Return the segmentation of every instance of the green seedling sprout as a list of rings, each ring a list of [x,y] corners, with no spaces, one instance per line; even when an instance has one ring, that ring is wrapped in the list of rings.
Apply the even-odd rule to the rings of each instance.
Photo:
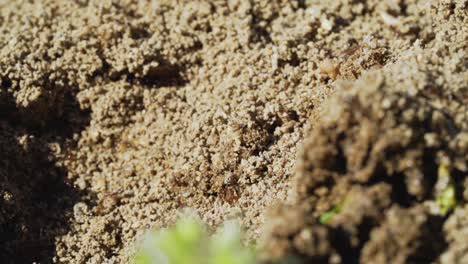
[[[225,223],[224,227],[211,237],[203,224],[198,219],[187,217],[189,218],[181,219],[171,228],[152,232],[148,234],[136,256],[135,260],[135,264],[252,264],[256,263],[256,257],[253,249],[244,246],[241,241],[241,229],[239,224],[235,221],[230,221]]]
[[[340,213],[343,205],[343,202],[340,203],[336,205],[330,210],[321,215],[319,219],[319,222],[323,224],[328,224],[334,216],[335,216]]]
[[[449,171],[447,167],[441,164],[438,169],[438,182],[446,182],[444,189],[440,191],[435,200],[440,212],[445,215],[455,207],[457,203],[456,199],[456,195],[455,186],[453,182]]]
[[[244,264],[242,263],[251,264],[256,263],[255,258],[254,249],[249,247],[245,247],[241,242],[242,237],[241,236],[242,233],[240,228],[240,224],[236,221],[229,221],[225,223],[223,229],[219,233],[212,237],[210,247],[211,259],[209,263],[214,264]]]

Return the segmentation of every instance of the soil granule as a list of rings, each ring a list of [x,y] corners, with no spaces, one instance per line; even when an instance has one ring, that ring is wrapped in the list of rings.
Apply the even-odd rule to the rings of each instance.
[[[292,256],[302,263],[467,263],[468,259],[468,211],[468,76],[467,65],[468,21],[466,0],[417,1],[413,0],[327,0],[240,0],[218,1],[57,0],[25,1],[0,1],[0,263],[130,263],[139,239],[148,229],[168,226],[176,220],[184,208],[192,208],[213,228],[230,218],[240,218],[250,240],[260,240],[265,263]],[[456,205],[443,212],[437,205],[437,198],[449,185],[454,187]],[[319,219],[334,208],[339,212],[325,223]],[[444,182],[439,171],[447,172]]]

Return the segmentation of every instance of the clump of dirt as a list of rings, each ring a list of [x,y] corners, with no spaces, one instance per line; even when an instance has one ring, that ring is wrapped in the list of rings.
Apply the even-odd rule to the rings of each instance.
[[[294,187],[295,203],[272,213],[271,218],[275,219],[266,230],[265,248],[270,258],[283,258],[291,255],[302,256],[304,261],[321,260],[334,263],[416,263],[424,262],[463,263],[462,258],[466,253],[453,234],[462,232],[455,222],[459,222],[461,208],[451,209],[448,215],[442,210],[433,210],[433,203],[439,199],[437,190],[441,168],[448,167],[458,206],[462,206],[467,201],[464,195],[466,191],[468,127],[466,57],[466,30],[460,23],[466,2],[461,1],[453,6],[453,13],[445,24],[440,23],[434,40],[421,47],[418,41],[412,48],[400,54],[400,58],[379,69],[369,71],[355,81],[338,81],[335,93],[325,105],[320,117],[305,140],[303,150],[298,161]],[[298,215],[299,222],[293,225],[283,224]],[[428,8],[434,12],[443,10],[444,4]],[[446,14],[434,17],[444,22],[447,18]],[[450,27],[451,37],[441,39]],[[334,214],[325,221],[323,217],[331,212]],[[438,54],[454,54],[443,59]],[[323,245],[327,247],[319,248],[306,245]]]
[[[449,243],[447,250],[440,256],[440,263],[462,263],[468,261],[468,251],[467,246],[465,242],[467,225],[466,223],[467,219],[467,206],[465,205],[464,207],[460,207],[456,208],[452,214],[445,222],[443,228],[445,236],[445,240]]]
[[[361,260],[368,263],[431,260],[449,261],[467,255],[456,231],[463,223],[462,203],[467,199],[466,182],[467,140],[466,1],[327,1],[309,0],[151,1],[131,0],[21,1],[0,1],[0,149],[7,154],[0,168],[0,247],[8,249],[0,257],[11,262],[100,263],[129,263],[134,251],[133,245],[146,230],[171,224],[185,207],[193,208],[209,224],[215,226],[230,218],[240,218],[251,240],[259,238],[266,221],[266,253],[271,260],[293,254],[308,260],[336,263]],[[456,186],[456,208],[448,201],[448,212],[437,212],[437,196],[451,185]],[[412,218],[416,218],[412,232],[406,232],[400,241],[389,237],[403,232]],[[288,203],[266,216],[266,208],[279,201]],[[16,250],[25,243],[37,249],[23,255]],[[440,180],[437,171],[441,165],[450,176]],[[432,254],[420,254],[430,248]]]

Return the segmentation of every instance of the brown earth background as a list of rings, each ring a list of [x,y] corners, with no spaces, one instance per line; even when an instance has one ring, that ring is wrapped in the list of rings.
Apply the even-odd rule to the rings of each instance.
[[[0,263],[130,263],[136,242],[148,229],[166,227],[175,221],[183,208],[192,208],[213,228],[230,218],[240,218],[250,240],[259,240],[266,262],[293,255],[304,263],[468,263],[468,124],[467,0],[418,1],[414,0],[288,0],[144,1],[79,0],[1,1],[0,6]],[[445,214],[434,208],[434,199],[447,184],[438,178],[438,168],[446,168],[455,187],[457,206]],[[340,204],[340,213],[328,223],[320,223],[319,216]]]

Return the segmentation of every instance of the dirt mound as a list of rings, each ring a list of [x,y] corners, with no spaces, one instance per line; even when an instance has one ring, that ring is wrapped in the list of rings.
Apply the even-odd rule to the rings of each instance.
[[[467,198],[466,186],[467,138],[466,1],[370,1],[266,0],[244,1],[147,1],[129,0],[23,1],[0,1],[0,150],[4,153],[0,169],[0,247],[7,249],[0,254],[2,262],[127,263],[132,258],[134,242],[149,228],[165,226],[173,222],[184,207],[194,208],[208,224],[215,226],[232,217],[241,219],[250,239],[257,239],[263,232],[261,228],[266,221],[267,253],[269,259],[294,254],[309,260],[336,262],[359,261],[370,263],[438,260],[445,262],[462,259],[467,254],[462,235],[455,230],[464,229],[463,204]],[[289,203],[266,217],[265,210],[278,201]],[[19,253],[18,248],[28,248],[28,254]],[[390,237],[404,233],[398,241]]]
[[[286,225],[274,224],[269,228],[270,236],[266,243],[272,252],[284,254],[301,254],[312,257],[334,257],[333,253],[341,255],[340,259],[347,263],[361,257],[362,263],[386,263],[431,262],[444,248],[442,230],[445,218],[443,214],[429,211],[430,204],[437,200],[438,165],[451,167],[450,177],[456,187],[458,203],[464,204],[467,145],[465,116],[458,125],[445,110],[434,108],[425,99],[419,100],[395,88],[386,81],[381,71],[367,74],[349,87],[343,86],[332,99],[319,124],[312,130],[304,144],[304,151],[299,161],[295,187],[297,205],[284,211],[302,216],[298,219],[310,219],[300,225],[289,225],[289,217],[283,217]],[[308,232],[318,232],[320,216],[339,205],[339,210],[333,218],[325,223],[329,234],[322,239],[333,238],[328,252],[315,252],[303,244],[325,243],[314,239]],[[283,213],[272,215],[272,219],[280,218]],[[301,213],[290,212],[297,210]]]
[[[454,35],[444,41],[431,41],[423,48],[417,45],[399,55],[400,59],[377,70],[366,73],[356,81],[343,81],[338,83],[334,94],[326,104],[319,120],[306,138],[297,166],[295,182],[295,205],[275,210],[270,217],[275,219],[267,229],[266,248],[271,257],[281,258],[290,255],[299,255],[306,261],[319,260],[336,263],[425,263],[434,261],[462,263],[467,251],[453,235],[462,233],[464,227],[458,225],[463,208],[457,207],[450,217],[456,204],[461,205],[467,201],[466,183],[468,150],[468,117],[467,100],[465,42]],[[441,196],[453,191],[453,207],[445,208]],[[449,23],[448,27],[466,37],[466,30]],[[455,22],[462,11],[463,4],[459,3],[453,16]],[[444,52],[456,55],[443,59],[437,55]],[[440,39],[439,35],[448,25],[442,25],[434,39]],[[296,224],[291,224],[291,218],[297,218]]]

